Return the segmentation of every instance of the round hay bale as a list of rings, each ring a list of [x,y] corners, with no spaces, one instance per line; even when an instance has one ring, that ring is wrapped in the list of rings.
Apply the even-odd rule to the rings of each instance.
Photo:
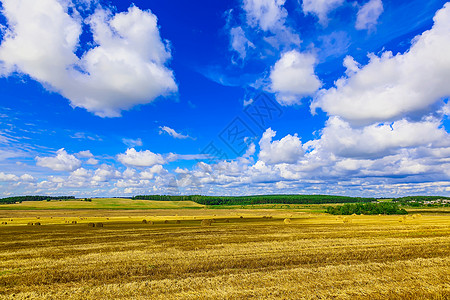
[[[343,223],[352,223],[352,219],[348,217],[344,217],[343,219]]]
[[[292,223],[291,219],[287,218],[285,219],[284,220],[284,224],[286,224],[287,225]]]
[[[210,219],[205,219],[201,221],[201,226],[211,226],[212,223]]]
[[[230,222],[229,219],[225,219],[225,223],[229,223]]]
[[[244,216],[240,216],[241,220],[243,217]]]
[[[142,219],[142,222],[143,224],[147,224],[148,222],[148,221],[144,219],[143,221]]]
[[[93,223],[88,223],[88,226],[91,227],[95,227],[95,224]]]
[[[27,225],[30,226],[34,225],[34,223],[32,222],[28,222]]]
[[[166,220],[165,219],[164,224],[168,224],[169,222],[170,221]]]
[[[36,219],[40,219],[40,217],[36,217]]]
[[[103,227],[104,226],[103,223],[97,223],[96,222],[95,227]]]
[[[148,221],[149,226],[150,225],[153,225],[154,224],[153,221]]]
[[[77,224],[77,221],[73,221],[70,223],[74,224]]]
[[[181,221],[180,220],[176,220],[176,224],[181,224]]]
[[[40,226],[42,224],[39,222],[34,223],[35,226]]]

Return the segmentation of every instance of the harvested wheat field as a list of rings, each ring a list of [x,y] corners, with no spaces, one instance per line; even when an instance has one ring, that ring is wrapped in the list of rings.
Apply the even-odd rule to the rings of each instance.
[[[351,222],[335,216],[284,211],[256,210],[237,211],[231,210],[212,211],[168,210],[165,215],[160,211],[135,212],[127,216],[125,212],[83,212],[83,216],[76,217],[76,212],[67,215],[63,212],[22,212],[9,212],[9,218],[3,213],[0,218],[9,224],[0,226],[0,299],[264,299],[450,299],[450,214],[417,215],[400,218],[396,216],[350,216]],[[37,222],[42,225],[36,227],[28,224]]]

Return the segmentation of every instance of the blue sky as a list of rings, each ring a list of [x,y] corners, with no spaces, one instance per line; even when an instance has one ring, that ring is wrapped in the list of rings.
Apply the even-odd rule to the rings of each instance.
[[[90,196],[129,196],[139,194],[198,194],[223,195],[285,193],[318,193],[384,197],[414,194],[450,195],[450,143],[448,118],[450,113],[450,4],[443,1],[336,0],[136,1],[56,0],[0,0],[0,196],[31,194]]]

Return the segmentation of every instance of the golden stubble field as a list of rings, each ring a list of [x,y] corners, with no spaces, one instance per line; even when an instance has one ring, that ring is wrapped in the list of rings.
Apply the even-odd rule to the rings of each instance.
[[[0,226],[0,299],[7,299],[418,299],[450,299],[450,214],[426,214],[403,217],[395,216],[351,216],[347,218],[296,211],[262,209],[256,210],[161,209],[128,211],[118,210],[72,210],[0,211],[0,222],[8,222]],[[215,219],[211,226],[200,226],[203,219]],[[104,227],[88,227],[89,223],[102,223]],[[26,225],[37,222],[42,225]]]

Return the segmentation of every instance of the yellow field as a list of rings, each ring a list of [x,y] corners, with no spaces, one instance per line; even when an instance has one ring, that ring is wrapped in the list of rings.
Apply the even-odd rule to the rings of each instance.
[[[64,210],[28,211],[0,211],[0,222],[8,222],[0,227],[0,299],[251,299],[450,299],[450,214],[396,216],[351,216],[347,218],[287,210],[262,209],[258,210],[159,209],[128,211],[119,210],[85,211]],[[201,227],[202,219],[215,219],[211,226]],[[104,227],[89,227],[87,223],[101,223]],[[154,222],[150,224],[141,223],[143,219]],[[292,221],[289,225],[284,222],[287,217]],[[26,225],[38,222],[42,225]]]
[[[0,205],[0,210],[37,210],[44,209],[42,210],[57,209],[134,209],[145,209],[176,208],[201,208],[205,206],[191,201],[160,201],[140,200],[136,200],[117,198],[94,198],[91,202],[79,200],[59,201],[55,200],[49,201],[25,201],[21,203],[13,204],[4,204]]]

